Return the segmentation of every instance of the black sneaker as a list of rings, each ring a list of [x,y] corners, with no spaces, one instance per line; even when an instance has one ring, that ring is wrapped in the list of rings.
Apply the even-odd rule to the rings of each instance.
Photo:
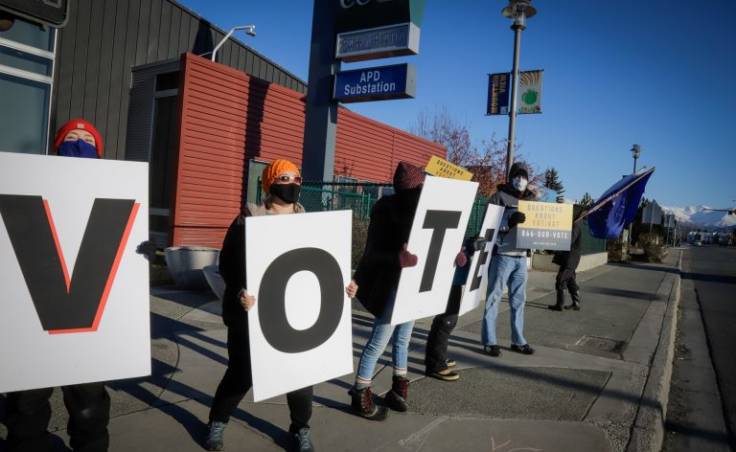
[[[531,355],[534,354],[534,349],[532,348],[527,344],[521,346],[514,344],[512,344],[510,348],[512,351],[523,354],[527,355]]]
[[[208,424],[208,432],[207,437],[205,443],[205,449],[209,451],[222,451],[224,448],[224,431],[227,424],[222,422],[213,421]]]
[[[483,353],[493,357],[497,357],[501,356],[501,350],[499,346],[497,345],[487,345],[483,347]]]
[[[352,399],[351,407],[354,413],[357,415],[370,420],[382,421],[386,419],[388,411],[385,407],[376,405],[374,401],[373,395],[370,387],[358,389],[354,387],[348,392]]]
[[[563,311],[563,307],[555,304],[556,305],[547,305],[548,309],[555,311],[559,311],[559,312]]]
[[[296,452],[315,452],[314,446],[311,440],[310,429],[305,427],[301,429],[296,433],[292,433],[296,444]]]

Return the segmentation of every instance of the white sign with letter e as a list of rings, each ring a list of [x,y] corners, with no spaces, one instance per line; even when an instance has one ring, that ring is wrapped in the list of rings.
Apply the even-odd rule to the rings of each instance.
[[[461,249],[462,243],[478,187],[478,183],[431,176],[426,177],[414,218],[407,249],[419,258],[416,266],[402,269],[391,319],[392,325],[435,315],[445,312],[455,269],[455,258]]]
[[[345,290],[350,278],[352,212],[343,211],[247,217],[245,226],[247,282],[248,292],[256,297],[255,306],[248,312],[251,362],[254,400],[257,402],[351,373],[353,369],[351,306]]]
[[[476,250],[469,262],[470,268],[468,273],[468,277],[464,285],[462,297],[458,315],[462,315],[478,307],[486,295],[488,282],[488,271],[492,256],[493,249],[504,212],[504,207],[492,204],[488,204],[485,216],[480,231],[480,236],[487,241],[482,250]]]
[[[7,392],[147,376],[151,370],[150,344],[149,273],[147,259],[136,251],[138,246],[148,239],[148,165],[144,163],[7,153],[0,152],[0,299],[0,392]]]

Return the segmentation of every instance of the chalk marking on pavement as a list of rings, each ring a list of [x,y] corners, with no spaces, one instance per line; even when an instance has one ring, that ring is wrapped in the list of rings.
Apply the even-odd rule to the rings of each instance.
[[[506,447],[510,447],[513,441],[508,440],[498,445],[495,444],[495,438],[491,436],[491,452],[542,452],[544,449],[540,449],[531,447],[518,447],[510,449],[505,449]]]
[[[404,439],[399,440],[398,443],[402,448],[415,451],[420,451],[428,439],[431,432],[449,419],[449,416],[441,416],[431,422],[420,430],[416,432]]]

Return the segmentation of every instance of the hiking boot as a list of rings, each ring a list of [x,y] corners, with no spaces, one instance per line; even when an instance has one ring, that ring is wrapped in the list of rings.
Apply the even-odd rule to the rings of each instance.
[[[457,363],[455,360],[451,359],[447,359],[446,362],[447,369],[448,368],[452,368],[456,367]]]
[[[531,355],[534,353],[534,349],[532,348],[527,344],[525,344],[521,346],[514,344],[512,344],[510,348],[512,351],[523,354],[527,355]]]
[[[408,396],[409,380],[402,376],[395,375],[393,378],[392,388],[386,396],[386,404],[393,410],[401,412],[406,412],[408,408],[407,400]]]
[[[497,345],[487,345],[483,347],[483,353],[488,355],[492,357],[497,357],[501,356],[501,350],[499,346]]]
[[[426,374],[427,376],[438,379],[444,381],[456,381],[460,379],[459,373],[453,371],[449,368],[447,368],[439,371],[430,372]]]
[[[224,448],[224,431],[227,424],[223,422],[213,421],[208,424],[208,432],[207,437],[205,443],[205,449],[209,451],[222,451]]]
[[[388,412],[386,408],[375,404],[372,392],[370,387],[359,389],[354,387],[350,389],[349,393],[352,399],[351,407],[355,414],[370,420],[374,420],[381,421],[386,419]]]
[[[296,433],[292,434],[296,444],[296,452],[314,452],[315,450],[314,446],[311,440],[310,429],[306,427],[301,429]]]

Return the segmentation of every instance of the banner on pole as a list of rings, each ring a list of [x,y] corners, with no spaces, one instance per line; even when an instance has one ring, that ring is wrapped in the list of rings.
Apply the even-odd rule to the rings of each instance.
[[[542,112],[541,106],[542,90],[543,70],[533,70],[531,71],[522,71],[519,75],[520,79],[519,82],[517,103],[518,107],[517,114],[533,114]]]
[[[511,73],[495,73],[488,75],[488,86],[487,115],[505,115],[509,114],[509,109],[511,82]]]

